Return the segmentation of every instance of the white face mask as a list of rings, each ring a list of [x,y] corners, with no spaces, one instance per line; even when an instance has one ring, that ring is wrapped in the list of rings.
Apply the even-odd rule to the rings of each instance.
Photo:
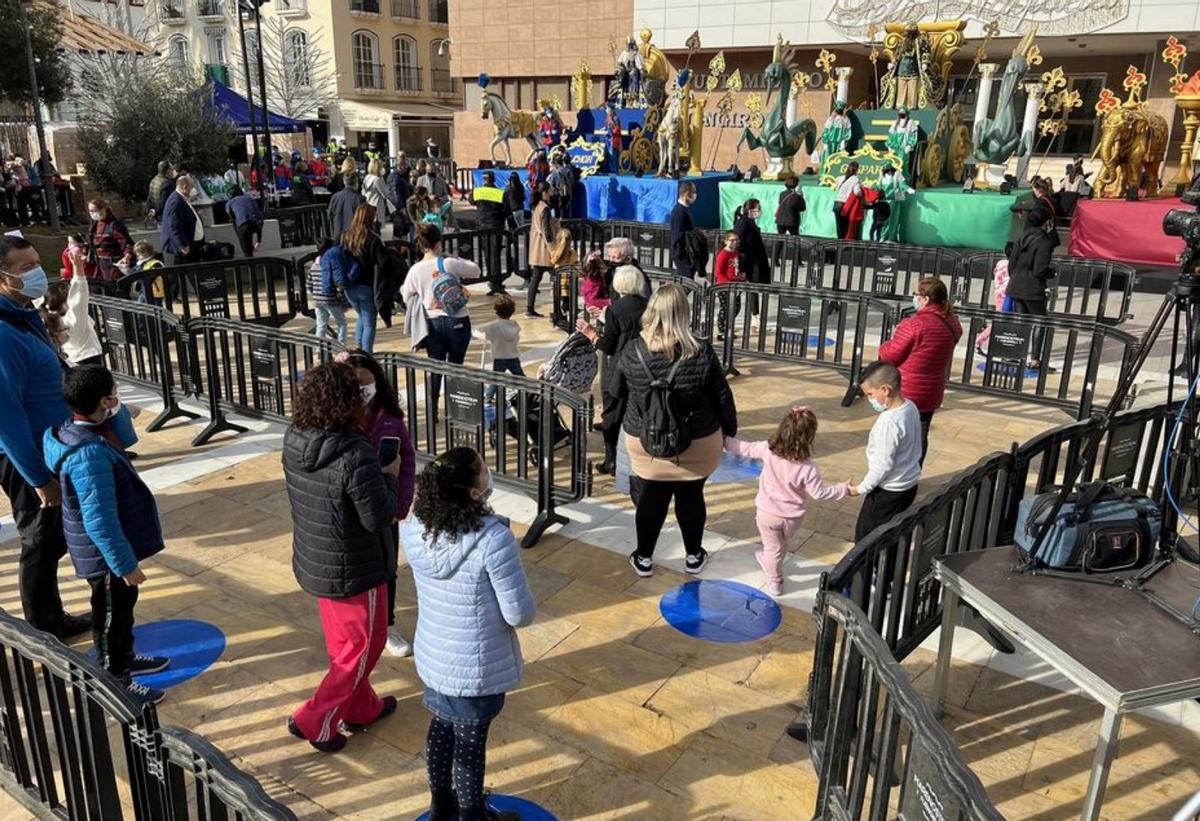
[[[370,404],[376,395],[377,390],[376,385],[374,382],[360,386],[360,389],[365,403]]]
[[[102,217],[101,213],[97,211],[89,210],[88,214],[90,219],[95,222],[100,221]]]

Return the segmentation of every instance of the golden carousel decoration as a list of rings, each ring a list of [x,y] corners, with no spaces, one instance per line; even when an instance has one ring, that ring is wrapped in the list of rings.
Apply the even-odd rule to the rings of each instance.
[[[1164,117],[1148,109],[1140,97],[1148,77],[1131,64],[1122,83],[1128,97],[1123,104],[1114,104],[1116,97],[1111,93],[1102,96],[1096,107],[1101,126],[1101,138],[1092,156],[1101,160],[1102,168],[1093,188],[1095,198],[1115,199],[1125,197],[1127,190],[1140,188],[1143,183],[1146,198],[1159,195],[1159,173],[1168,145],[1168,124]]]

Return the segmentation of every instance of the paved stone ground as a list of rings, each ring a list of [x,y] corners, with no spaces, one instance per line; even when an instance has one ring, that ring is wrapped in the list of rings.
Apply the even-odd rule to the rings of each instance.
[[[535,624],[520,631],[527,672],[492,729],[487,787],[535,800],[562,819],[791,819],[809,816],[817,783],[803,747],[783,735],[799,706],[811,661],[813,630],[810,608],[818,574],[847,551],[859,500],[815,507],[790,556],[782,626],[756,643],[725,645],[697,641],[673,630],[659,615],[660,594],[683,582],[678,531],[666,529],[655,578],[639,580],[625,563],[632,541],[630,504],[605,479],[597,481],[593,498],[566,510],[574,521],[522,555],[540,609]],[[412,660],[384,657],[374,677],[376,688],[401,700],[396,716],[351,740],[343,755],[324,756],[286,735],[283,718],[314,689],[326,666],[315,602],[297,587],[290,569],[290,514],[279,470],[280,427],[253,423],[251,433],[190,448],[196,424],[178,423],[142,439],[138,464],[158,495],[169,548],[147,565],[149,580],[137,609],[140,622],[181,617],[211,621],[227,634],[224,656],[204,674],[170,691],[160,716],[206,735],[302,817],[413,818],[427,806],[422,751],[427,715],[419,704],[420,686]],[[1006,817],[1046,821],[1079,816],[1100,711],[1052,673],[1023,657],[1001,657],[965,630],[959,632],[946,723]],[[829,481],[862,476],[864,442],[873,416],[863,404],[840,408],[845,382],[831,371],[747,361],[734,384],[745,438],[765,438],[788,406],[801,400],[813,405],[821,422],[816,456]],[[1190,705],[1127,721],[1104,808],[1105,819],[1167,818],[1200,783],[1200,712]],[[934,424],[923,488],[933,488],[985,454],[1069,420],[1063,412],[952,392]],[[754,483],[712,485],[706,544],[715,556],[703,577],[763,583],[752,556]],[[0,606],[19,612],[11,518],[0,535]],[[547,355],[561,336],[541,320],[524,322],[528,366]],[[417,614],[411,573],[401,567],[397,622],[411,635]],[[522,533],[534,510],[528,499],[497,492],[496,505]],[[933,639],[905,662],[919,690],[927,691],[932,681]],[[86,588],[63,564],[62,585],[69,610],[86,609]],[[381,334],[381,349],[403,349],[397,330]],[[21,817],[9,804],[0,803],[0,816]]]

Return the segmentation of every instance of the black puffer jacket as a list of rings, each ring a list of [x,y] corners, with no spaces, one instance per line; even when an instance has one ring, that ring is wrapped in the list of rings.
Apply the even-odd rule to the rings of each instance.
[[[719,361],[710,343],[702,341],[700,354],[682,363],[675,377],[674,390],[680,406],[688,411],[686,421],[693,441],[720,431],[726,436],[735,436],[737,432],[737,417],[734,399]],[[613,378],[614,394],[629,400],[622,427],[628,435],[636,437],[642,433],[642,409],[637,397],[645,396],[651,382],[636,353],[640,349],[654,378],[666,378],[674,361],[659,353],[651,353],[642,339],[638,336],[627,344],[621,354]]]
[[[397,504],[397,478],[384,473],[375,450],[366,436],[289,427],[284,439],[283,468],[293,521],[293,569],[299,585],[313,596],[338,599],[351,597],[384,583],[395,571],[391,527]]]

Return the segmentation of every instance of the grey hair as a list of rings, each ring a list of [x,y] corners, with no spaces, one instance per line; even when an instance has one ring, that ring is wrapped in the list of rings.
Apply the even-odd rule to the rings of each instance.
[[[630,260],[634,259],[634,246],[632,240],[626,237],[615,237],[606,242],[604,246],[606,253],[612,251],[619,251],[623,259]]]
[[[645,283],[643,273],[634,265],[622,265],[616,268],[613,278],[613,290],[623,296],[639,295],[643,291]]]

